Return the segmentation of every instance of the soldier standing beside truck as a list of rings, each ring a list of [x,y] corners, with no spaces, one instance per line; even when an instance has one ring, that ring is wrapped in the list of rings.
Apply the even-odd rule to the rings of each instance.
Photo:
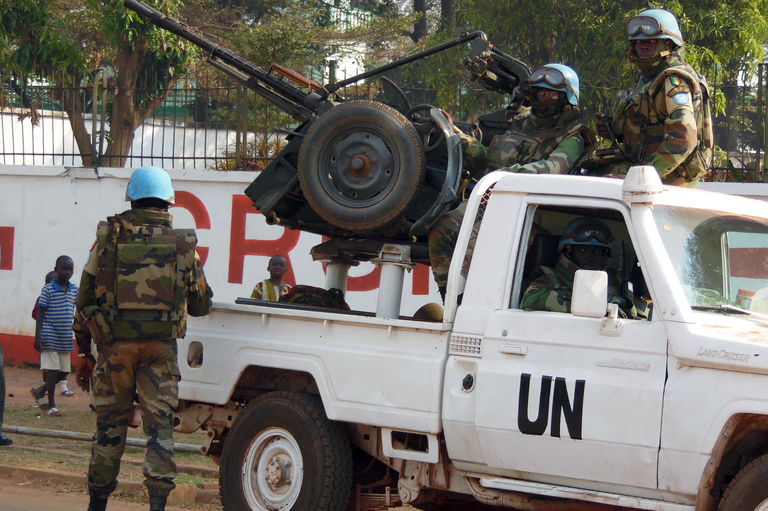
[[[88,511],[105,511],[109,495],[115,490],[129,422],[133,414],[134,395],[138,395],[146,435],[148,440],[144,469],[151,511],[164,511],[168,494],[175,486],[176,467],[173,457],[173,415],[178,403],[178,383],[180,375],[177,360],[177,339],[185,336],[187,315],[200,316],[209,313],[213,294],[207,283],[195,248],[197,240],[193,229],[172,229],[172,217],[167,210],[174,201],[174,192],[170,178],[165,170],[155,167],[142,167],[133,172],[127,188],[126,199],[131,201],[131,209],[109,218],[98,226],[97,237],[82,275],[74,327],[79,351],[77,381],[83,390],[93,389],[93,404],[98,418],[88,475],[90,502]],[[95,362],[91,349],[91,339],[98,347],[98,357]]]
[[[587,154],[595,142],[594,132],[581,122],[579,106],[579,79],[574,70],[562,64],[548,64],[532,72],[527,83],[527,93],[531,108],[523,110],[512,119],[506,132],[495,137],[487,148],[474,138],[456,129],[462,139],[465,168],[470,170],[472,177],[479,178],[489,171],[500,170],[522,173],[565,174],[576,168],[583,155]],[[467,203],[463,203],[440,219],[430,231],[428,236],[430,261],[434,277],[441,295],[444,299],[451,258]]]
[[[713,139],[709,92],[706,80],[684,60],[682,35],[676,18],[672,13],[659,9],[649,9],[630,19],[628,23],[629,59],[642,74],[635,88],[621,92],[610,116],[598,114],[597,127],[599,136],[614,140],[613,155],[617,160],[605,171],[624,174],[630,166],[640,164],[653,164],[665,184],[692,186],[710,170],[713,153]]]

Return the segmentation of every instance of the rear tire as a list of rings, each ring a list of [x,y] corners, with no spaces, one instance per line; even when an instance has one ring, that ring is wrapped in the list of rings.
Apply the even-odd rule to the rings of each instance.
[[[345,509],[350,494],[352,479],[352,459],[350,445],[340,426],[328,420],[318,398],[305,394],[286,392],[273,392],[261,396],[247,405],[239,415],[228,434],[223,448],[220,475],[221,498],[224,509],[228,511],[314,510],[321,511],[341,511]]]
[[[768,455],[763,455],[743,467],[727,487],[718,505],[718,511],[768,511]]]
[[[358,100],[343,103],[322,114],[311,126],[300,149],[298,164],[298,176],[302,192],[313,210],[331,225],[353,232],[364,232],[383,228],[401,217],[416,197],[424,178],[425,160],[421,139],[413,125],[398,111],[379,102]]]

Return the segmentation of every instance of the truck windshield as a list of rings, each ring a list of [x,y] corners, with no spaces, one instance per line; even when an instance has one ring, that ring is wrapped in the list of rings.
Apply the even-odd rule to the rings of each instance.
[[[658,230],[692,308],[727,313],[768,313],[768,220],[764,218],[729,214],[710,210],[665,206],[655,206],[654,211]]]

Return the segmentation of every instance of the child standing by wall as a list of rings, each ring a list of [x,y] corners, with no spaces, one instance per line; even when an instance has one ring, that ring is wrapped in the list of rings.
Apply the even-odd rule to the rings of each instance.
[[[71,397],[75,393],[68,388],[67,373],[59,373],[59,380],[57,384],[60,394],[66,397]],[[35,303],[31,314],[33,319],[37,320],[39,308],[39,303],[40,297],[38,297]],[[49,283],[56,278],[56,271],[49,271],[45,277],[45,284]],[[38,401],[45,404],[45,400],[41,397]]]
[[[78,287],[70,281],[74,271],[74,264],[71,257],[63,255],[57,258],[54,270],[57,277],[43,287],[39,299],[35,338],[35,346],[41,353],[41,366],[45,383],[40,387],[31,389],[32,394],[41,409],[47,410],[49,416],[62,416],[55,403],[55,394],[56,384],[71,371],[70,355],[73,350],[74,333],[72,327]],[[47,407],[43,399],[46,392],[48,396]]]

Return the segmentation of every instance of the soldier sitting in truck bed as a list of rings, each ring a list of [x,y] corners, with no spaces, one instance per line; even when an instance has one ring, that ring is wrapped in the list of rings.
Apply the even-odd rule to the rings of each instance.
[[[595,142],[595,136],[591,129],[582,123],[579,107],[579,80],[577,75],[570,67],[560,64],[548,64],[532,72],[526,84],[528,99],[532,108],[523,111],[513,118],[506,132],[495,137],[488,147],[483,146],[478,140],[456,129],[462,138],[464,165],[476,178],[496,169],[513,172],[530,173],[562,174],[571,172]],[[441,295],[444,299],[450,261],[467,204],[463,203],[438,221],[428,234],[430,261],[435,280]]]

